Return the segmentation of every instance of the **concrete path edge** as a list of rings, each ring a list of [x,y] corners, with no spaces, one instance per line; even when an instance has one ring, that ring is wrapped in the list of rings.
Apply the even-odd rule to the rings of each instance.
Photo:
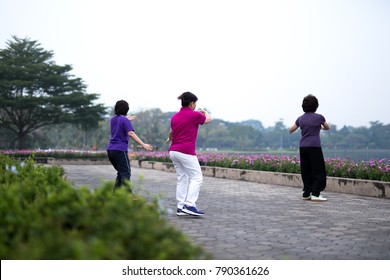
[[[226,168],[205,166],[201,166],[204,176],[254,182],[265,184],[288,186],[303,188],[303,183],[299,174],[272,172]],[[327,177],[327,184],[326,191],[372,197],[390,199],[390,182],[377,181],[371,180],[364,180],[344,178],[334,177]],[[176,172],[172,163],[138,160],[131,160],[131,165],[135,167],[159,170],[170,172]],[[64,164],[89,165],[110,164],[109,159],[95,159],[91,160],[79,159],[56,159],[52,158],[48,160],[48,164],[55,164],[59,165]]]
[[[272,172],[227,168],[202,166],[203,175],[218,178],[222,178],[247,181],[275,185],[289,186],[302,188],[303,186],[302,180],[300,175],[296,174]],[[385,198],[390,198],[390,182],[386,182],[369,180],[365,180],[331,177],[327,177],[327,184],[326,191],[350,194],[372,197]],[[175,172],[173,164],[161,162],[147,161],[131,160],[131,165],[135,167],[145,168],[171,172]]]

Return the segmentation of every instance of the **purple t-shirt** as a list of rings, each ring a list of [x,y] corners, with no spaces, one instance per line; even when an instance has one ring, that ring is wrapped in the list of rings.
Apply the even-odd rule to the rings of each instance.
[[[169,151],[175,151],[191,155],[196,155],[195,149],[198,130],[198,126],[205,123],[206,116],[200,112],[194,111],[188,107],[182,107],[179,112],[175,113],[171,119],[172,141]]]
[[[107,150],[115,150],[127,152],[128,150],[128,143],[129,137],[127,133],[134,130],[129,119],[126,117],[122,115],[116,115],[111,118],[110,123],[111,133],[111,137],[108,145],[107,146]]]
[[[300,147],[321,147],[320,135],[321,125],[325,123],[325,118],[320,114],[310,112],[305,113],[298,118],[295,123],[301,130]]]

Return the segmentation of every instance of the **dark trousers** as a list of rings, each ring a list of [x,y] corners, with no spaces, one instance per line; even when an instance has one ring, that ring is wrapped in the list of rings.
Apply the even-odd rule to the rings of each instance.
[[[320,192],[324,190],[326,186],[326,172],[325,163],[321,147],[300,147],[300,161],[301,175],[303,182],[304,186],[303,190],[304,192],[303,196],[309,196],[311,192],[311,194],[315,196],[319,196]]]
[[[131,172],[130,162],[129,161],[127,152],[120,151],[116,150],[107,150],[108,157],[112,165],[115,169],[117,172],[117,176],[115,181],[114,190],[122,186],[126,186],[126,182],[128,183],[130,182]],[[132,192],[130,187],[128,191]]]

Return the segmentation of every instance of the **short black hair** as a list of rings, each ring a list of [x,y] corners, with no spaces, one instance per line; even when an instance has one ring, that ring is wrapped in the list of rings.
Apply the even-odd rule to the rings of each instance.
[[[302,104],[302,108],[304,112],[316,112],[317,109],[319,105],[318,100],[316,97],[310,94],[305,97],[304,98]]]
[[[195,94],[194,94],[190,92],[184,92],[177,98],[182,101],[181,102],[182,107],[187,107],[192,102],[197,102],[198,99]]]
[[[124,100],[120,100],[116,102],[115,109],[115,114],[118,115],[127,115],[128,111],[129,111],[129,107],[128,103]]]

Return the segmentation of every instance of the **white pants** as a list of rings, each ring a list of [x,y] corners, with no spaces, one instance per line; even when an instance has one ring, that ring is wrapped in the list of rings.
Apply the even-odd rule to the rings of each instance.
[[[177,181],[176,196],[178,202],[177,207],[181,210],[185,204],[191,206],[196,207],[196,202],[198,198],[201,185],[203,181],[203,177],[200,165],[197,156],[191,155],[186,154],[174,151],[170,151],[169,154],[175,168],[177,177]]]

